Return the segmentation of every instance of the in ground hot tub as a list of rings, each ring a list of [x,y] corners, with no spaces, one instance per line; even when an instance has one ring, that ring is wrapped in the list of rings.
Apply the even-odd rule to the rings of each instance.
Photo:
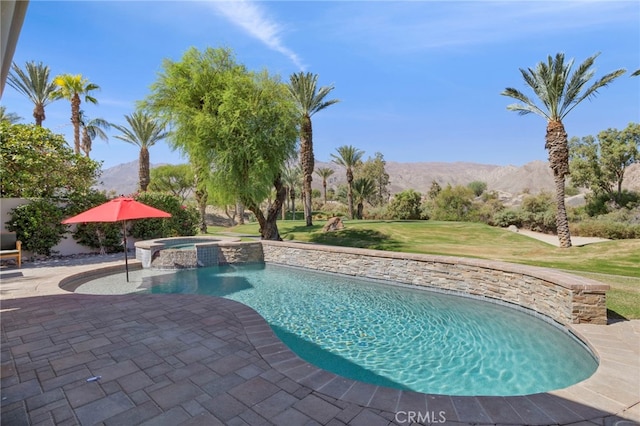
[[[135,243],[136,253],[136,259],[142,263],[143,268],[168,269],[188,269],[218,265],[220,263],[219,256],[219,243],[240,242],[240,238],[226,237],[220,237],[194,236],[192,237],[178,237],[141,241]]]

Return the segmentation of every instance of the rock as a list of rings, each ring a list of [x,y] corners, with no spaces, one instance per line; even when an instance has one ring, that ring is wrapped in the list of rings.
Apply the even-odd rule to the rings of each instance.
[[[508,228],[508,230],[512,232],[517,232],[515,233],[519,232],[518,227],[514,225],[510,225]]]
[[[339,230],[344,229],[344,224],[341,220],[340,217],[331,217],[324,226],[323,228],[323,232],[326,232]]]

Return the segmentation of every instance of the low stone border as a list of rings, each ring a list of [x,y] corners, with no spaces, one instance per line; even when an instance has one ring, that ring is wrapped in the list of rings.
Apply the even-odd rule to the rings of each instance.
[[[392,252],[301,243],[261,241],[265,262],[380,280],[396,282],[464,295],[479,297],[510,303],[543,315],[563,325],[584,323],[607,324],[606,295],[609,285],[600,282],[545,268],[477,259]]]

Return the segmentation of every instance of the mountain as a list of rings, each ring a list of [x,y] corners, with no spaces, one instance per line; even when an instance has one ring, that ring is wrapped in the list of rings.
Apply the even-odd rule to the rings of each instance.
[[[487,183],[487,189],[509,194],[514,196],[525,192],[536,193],[543,191],[554,192],[553,175],[546,161],[534,161],[521,166],[503,166],[461,162],[446,163],[434,162],[405,163],[387,162],[386,169],[390,176],[390,188],[393,195],[409,188],[425,194],[434,180],[442,187],[448,185],[466,185],[474,181],[481,181]],[[138,180],[138,162],[134,161],[103,170],[101,183],[95,186],[98,190],[112,191],[118,194],[129,194],[136,191]],[[623,188],[640,192],[640,164],[635,164],[626,169]],[[335,187],[341,184],[346,184],[346,176],[343,168],[333,163],[316,162],[316,168],[325,167],[332,168],[335,172],[328,180],[328,187]],[[313,187],[321,190],[322,182],[319,176],[314,175]],[[151,164],[152,168],[162,164]]]

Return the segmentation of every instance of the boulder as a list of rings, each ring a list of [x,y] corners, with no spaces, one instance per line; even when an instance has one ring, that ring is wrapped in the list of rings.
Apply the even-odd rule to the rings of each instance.
[[[323,228],[323,232],[335,231],[337,230],[344,229],[344,224],[341,220],[340,217],[331,217],[324,226]]]

